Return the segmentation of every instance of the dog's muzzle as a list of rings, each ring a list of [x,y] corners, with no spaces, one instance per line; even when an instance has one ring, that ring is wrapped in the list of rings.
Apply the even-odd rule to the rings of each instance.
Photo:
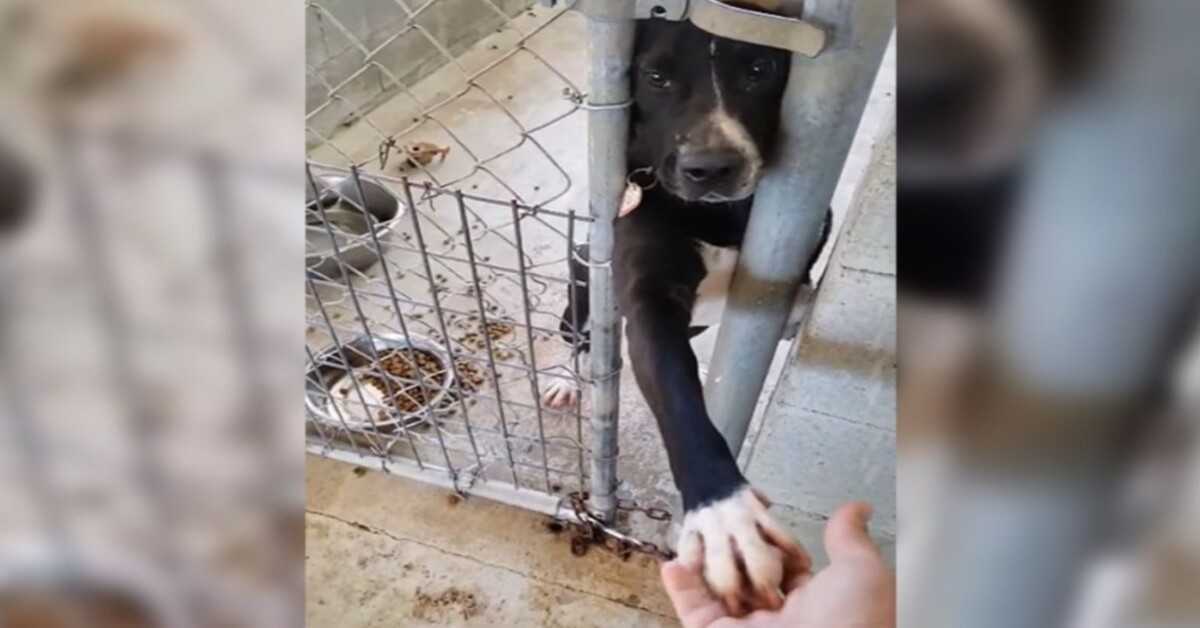
[[[664,182],[667,188],[676,195],[688,201],[723,202],[744,199],[752,193],[758,178],[757,168],[742,153],[731,147],[723,147],[699,149],[683,146],[674,156],[673,163],[668,171],[669,176]]]

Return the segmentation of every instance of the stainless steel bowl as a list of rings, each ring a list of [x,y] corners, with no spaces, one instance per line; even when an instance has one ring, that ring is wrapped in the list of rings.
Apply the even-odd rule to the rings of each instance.
[[[403,208],[396,196],[381,185],[361,178],[362,194],[352,177],[316,177],[317,195],[313,191],[311,185],[306,185],[306,270],[320,278],[339,278],[342,274],[329,233],[322,221],[321,208],[332,229],[342,261],[356,270],[365,271],[380,259],[371,234],[372,224],[381,249],[386,250],[386,243],[397,222],[404,215]]]
[[[425,380],[429,388],[434,390],[422,409],[406,413],[390,408],[383,419],[374,416],[373,426],[380,430],[390,430],[401,424],[408,428],[423,423],[427,418],[426,408],[439,408],[453,384],[453,371],[450,367],[448,353],[444,347],[429,339],[415,336],[410,338],[397,334],[377,334],[371,336],[361,335],[346,345],[345,361],[335,345],[331,345],[314,354],[315,362],[308,363],[305,380],[305,406],[310,415],[317,421],[330,426],[342,427],[344,423],[354,429],[372,429],[372,419],[357,415],[357,410],[348,413],[347,408],[362,407],[356,392],[351,392],[342,407],[341,418],[329,405],[339,402],[333,392],[334,386],[352,370],[361,384],[363,380],[358,376],[372,370],[371,344],[373,339],[376,353],[397,349],[412,349],[426,352],[436,357],[444,367],[438,381]]]

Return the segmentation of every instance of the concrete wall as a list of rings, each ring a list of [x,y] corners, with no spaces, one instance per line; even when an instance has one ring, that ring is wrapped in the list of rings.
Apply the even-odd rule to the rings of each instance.
[[[389,42],[389,38],[406,29],[410,17],[401,4],[412,10],[424,5],[427,0],[309,0],[306,16],[307,79],[306,112],[314,111],[328,100],[328,89],[338,85],[373,59],[407,85],[417,82],[446,63],[444,56],[418,30],[410,30]],[[413,20],[453,53],[458,54],[501,26],[507,21],[482,0],[438,0]],[[379,69],[370,68],[339,90],[338,94],[365,113],[386,100],[398,90]],[[308,127],[327,138],[338,126],[353,120],[351,107],[334,104],[308,121]],[[532,4],[532,0],[490,0],[508,16],[517,15]],[[370,59],[345,31],[371,51],[383,45]],[[308,142],[311,147],[317,139],[310,135]]]
[[[746,466],[746,477],[773,500],[785,519],[799,535],[845,502],[855,499],[867,500],[876,508],[871,530],[890,554],[896,531],[896,418],[895,133],[876,144],[871,164],[846,219],[846,226],[838,239],[809,320],[791,354],[765,411]]]

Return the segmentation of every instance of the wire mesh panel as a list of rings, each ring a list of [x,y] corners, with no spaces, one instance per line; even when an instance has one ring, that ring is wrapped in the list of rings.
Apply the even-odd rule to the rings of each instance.
[[[581,433],[585,403],[566,411],[542,407],[540,390],[558,380],[584,386],[577,357],[562,336],[559,319],[570,294],[565,276],[570,241],[582,220],[569,214],[482,199],[357,175],[339,178],[314,167],[310,186],[336,180],[382,191],[397,189],[401,197],[390,197],[397,215],[356,239],[341,235],[336,209],[316,208],[325,218],[309,228],[314,249],[325,239],[329,256],[310,250],[308,343],[312,366],[306,386],[311,432],[322,446],[348,446],[386,458],[403,456],[422,468],[443,469],[456,479],[480,476],[511,481],[515,487],[557,492],[566,484],[581,488],[586,474]],[[363,272],[352,265],[356,254],[363,254],[372,266]],[[523,251],[540,252],[542,260]]]
[[[591,219],[575,210],[585,206],[585,117],[579,114],[586,59],[582,16],[496,0],[340,2],[308,2],[309,79],[307,209],[308,358],[306,397],[310,450],[332,455],[348,452],[387,468],[412,467],[421,478],[449,478],[457,490],[470,491],[480,479],[541,495],[587,490],[589,455],[585,426],[590,408],[587,395],[565,410],[542,405],[541,394],[552,386],[586,392],[589,382],[576,348],[585,339],[561,319],[572,297],[568,260],[586,236]]]

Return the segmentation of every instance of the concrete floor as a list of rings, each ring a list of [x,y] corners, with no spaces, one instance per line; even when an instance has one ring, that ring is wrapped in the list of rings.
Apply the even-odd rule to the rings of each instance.
[[[541,516],[474,498],[450,507],[446,491],[369,471],[359,478],[348,465],[309,457],[308,618],[312,626],[437,625],[673,625],[652,561],[636,556],[626,564],[597,549],[582,558],[572,558],[565,540],[549,538]],[[833,201],[836,229],[850,225],[821,265],[828,273],[808,333],[818,348],[837,342],[838,352],[791,351],[791,343],[781,343],[741,460],[748,475],[779,504],[777,511],[820,562],[823,520],[840,499],[869,498],[877,505],[876,536],[890,549],[894,535],[894,391],[894,370],[882,369],[894,347],[894,203],[892,110],[894,105],[894,48],[886,59]],[[487,166],[527,200],[565,209],[586,207],[586,153],[579,139],[585,136],[586,116],[578,112],[533,135],[546,151],[503,155]],[[433,112],[455,134],[448,138],[434,125],[423,125],[409,137],[455,145],[449,160],[430,175],[438,182],[455,181],[470,193],[508,197],[490,176],[470,173],[474,155],[494,154],[515,131],[484,98],[472,91]],[[619,494],[641,506],[664,508],[678,515],[678,500],[655,424],[627,368],[621,381]],[[484,81],[493,90],[514,92],[504,106],[527,125],[559,115],[567,108],[539,60],[521,54],[495,67],[500,76]],[[585,53],[572,44],[584,38],[584,20],[571,13],[553,22],[528,44],[580,85],[586,76]],[[373,129],[361,122],[344,130],[331,146],[311,153],[314,160],[335,164],[372,155],[378,142]],[[561,234],[543,230],[527,235],[526,248],[546,274],[564,274]],[[419,109],[405,95],[368,114],[375,127],[403,129]],[[476,205],[482,223],[497,227],[474,242],[477,254],[504,260],[512,244],[500,236],[504,221]],[[672,526],[633,513],[627,524],[637,537],[660,544],[674,540]],[[473,67],[502,52],[515,33],[504,28],[463,57]],[[456,72],[436,73],[413,90],[433,100],[456,92]],[[555,326],[561,298],[557,290],[536,294],[535,325]],[[483,477],[507,481],[498,447],[485,441]],[[485,289],[509,317],[521,312],[502,278]],[[387,300],[367,298],[367,317],[377,329],[393,323]],[[539,368],[565,361],[561,343],[543,342],[534,347]],[[332,308],[343,312],[338,331],[360,331],[344,294],[332,296]],[[570,417],[546,416],[544,428],[550,437],[571,437],[574,423]],[[506,399],[525,399],[529,386],[516,371],[501,381]],[[518,434],[537,425],[529,411],[510,408],[506,417]],[[458,228],[454,213],[431,208],[424,213],[451,234]],[[695,338],[694,347],[703,367],[717,335],[714,330]],[[548,14],[538,7],[519,26],[528,30],[546,22]],[[412,268],[418,258],[391,252],[392,268]],[[536,464],[540,449],[523,446],[515,455]],[[414,292],[421,288],[411,273],[399,281],[402,290]],[[569,462],[571,450],[550,446],[550,458]],[[318,324],[308,337],[313,345],[325,342]],[[376,270],[358,286],[379,284]],[[462,447],[462,434],[450,434],[452,445]],[[471,414],[486,417],[486,401]],[[546,167],[548,157],[563,170]]]
[[[460,500],[451,492],[375,472],[356,473],[354,466],[310,455],[307,473],[308,484],[306,574],[306,625],[315,628],[394,626],[480,626],[647,627],[676,625],[668,602],[658,584],[657,561],[641,554],[623,562],[613,554],[595,549],[580,557],[572,555],[565,533],[550,532],[547,517],[482,499]]]

